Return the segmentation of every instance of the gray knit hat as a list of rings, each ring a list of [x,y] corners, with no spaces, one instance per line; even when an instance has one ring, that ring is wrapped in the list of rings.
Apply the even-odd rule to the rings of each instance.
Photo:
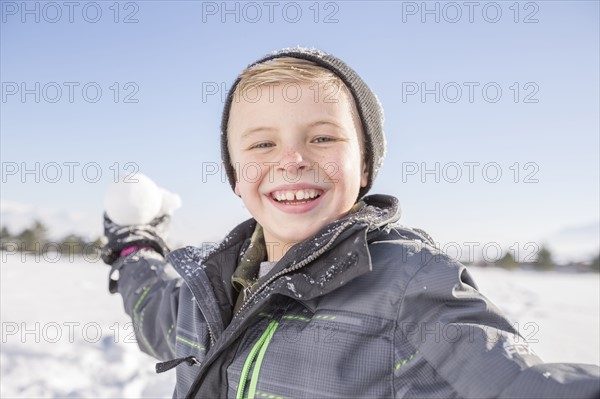
[[[367,185],[360,189],[358,199],[362,198],[370,189],[383,161],[386,144],[383,128],[383,110],[378,99],[356,72],[339,59],[320,50],[299,47],[279,50],[262,58],[247,67],[250,68],[261,63],[278,58],[287,57],[309,60],[322,67],[329,70],[339,77],[351,92],[356,104],[364,133],[366,158],[369,168],[369,173]],[[235,188],[235,173],[228,150],[227,129],[229,114],[233,99],[235,90],[240,80],[239,76],[230,89],[223,110],[221,126],[221,156],[231,187]]]

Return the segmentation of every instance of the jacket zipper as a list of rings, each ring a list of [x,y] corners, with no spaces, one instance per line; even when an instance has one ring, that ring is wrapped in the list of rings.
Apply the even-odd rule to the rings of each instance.
[[[274,280],[282,275],[299,269],[305,266],[314,260],[330,248],[333,243],[341,233],[345,231],[346,227],[353,223],[353,221],[349,221],[342,225],[330,240],[321,248],[297,264],[291,267],[282,270],[274,275],[266,281],[250,295],[246,298],[245,296],[242,306],[238,310],[234,316],[236,317],[247,307],[254,297],[269,284]]]
[[[200,303],[198,299],[194,293],[195,292],[189,284],[185,281],[186,284],[192,293],[194,300],[196,303],[196,305],[205,319],[208,330],[210,340],[211,344],[211,348],[216,342],[216,336],[213,331],[211,327],[211,323],[208,320],[207,316],[202,308],[199,304]]]
[[[211,347],[215,344],[216,340],[216,338],[213,331],[212,330],[210,326],[211,323],[207,322],[206,324],[207,324],[209,334],[211,345]],[[201,311],[202,313],[202,310]]]
[[[258,340],[254,345],[245,361],[241,374],[236,395],[236,399],[243,399],[248,376],[254,362],[254,366],[248,390],[248,399],[254,399],[256,395],[256,389],[261,366],[266,350],[278,326],[278,321],[271,321],[266,329]]]

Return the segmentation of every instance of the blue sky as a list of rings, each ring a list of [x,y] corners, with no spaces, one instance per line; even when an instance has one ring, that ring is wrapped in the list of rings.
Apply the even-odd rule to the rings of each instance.
[[[184,205],[174,219],[173,238],[185,244],[218,239],[249,215],[223,178],[202,175],[202,168],[219,162],[219,128],[222,87],[228,87],[246,65],[272,50],[299,45],[315,47],[337,55],[358,71],[380,98],[385,110],[388,154],[372,192],[392,194],[401,200],[404,224],[424,228],[439,242],[497,242],[504,246],[540,240],[563,229],[591,225],[599,221],[599,2],[591,1],[480,2],[471,10],[461,2],[426,2],[427,13],[423,13],[423,2],[361,1],[323,2],[272,2],[226,3],[197,1],[78,2],[72,11],[62,3],[2,1],[0,35],[1,115],[2,201],[79,212],[98,218],[99,227],[103,193],[113,177],[115,162],[121,167],[130,162],[161,185],[182,195]],[[36,183],[34,174],[23,174],[23,167],[33,170],[39,161],[40,181]],[[421,176],[422,169],[434,169],[439,162],[440,180],[432,174]],[[76,162],[71,182],[65,162]],[[474,165],[473,182],[468,179],[468,165]],[[219,93],[208,94],[208,88],[219,87]],[[462,175],[454,184],[458,164]],[[498,168],[503,175],[493,184]],[[98,166],[102,176],[94,182]],[[22,98],[23,86],[31,92]],[[423,87],[431,93],[421,98]]]

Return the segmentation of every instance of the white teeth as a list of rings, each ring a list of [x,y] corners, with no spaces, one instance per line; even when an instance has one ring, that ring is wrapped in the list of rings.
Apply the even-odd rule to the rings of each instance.
[[[307,190],[287,191],[279,191],[273,192],[272,196],[278,201],[289,201],[298,200],[300,201],[306,199],[312,199],[318,196],[317,190],[311,189],[305,189]]]

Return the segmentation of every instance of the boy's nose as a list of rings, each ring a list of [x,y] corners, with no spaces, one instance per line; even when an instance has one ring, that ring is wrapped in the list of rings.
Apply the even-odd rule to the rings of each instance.
[[[278,169],[284,170],[288,173],[299,173],[301,170],[306,168],[310,165],[304,154],[300,150],[296,149],[289,149],[284,153],[279,162]]]

